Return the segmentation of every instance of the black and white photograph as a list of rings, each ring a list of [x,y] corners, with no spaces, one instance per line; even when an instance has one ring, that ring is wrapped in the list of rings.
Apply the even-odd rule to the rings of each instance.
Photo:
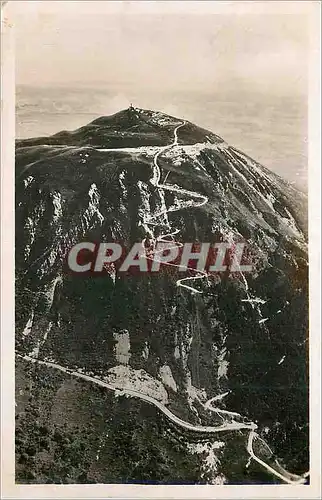
[[[11,173],[3,160],[4,179],[12,176],[12,222],[3,215],[2,233],[12,226],[12,287],[2,289],[6,301],[13,289],[14,326],[1,330],[6,342],[12,342],[13,383],[14,481],[16,486],[81,486],[212,486],[207,495],[218,498],[217,487],[241,487],[284,486],[287,492],[301,486],[304,499],[318,482],[319,457],[312,462],[312,441],[320,439],[309,423],[320,401],[311,406],[313,375],[310,356],[318,356],[320,342],[315,320],[311,320],[311,265],[316,265],[319,246],[312,250],[309,219],[310,150],[310,104],[312,40],[312,18],[320,16],[320,2],[66,1],[3,2],[2,22],[14,38],[14,161]]]

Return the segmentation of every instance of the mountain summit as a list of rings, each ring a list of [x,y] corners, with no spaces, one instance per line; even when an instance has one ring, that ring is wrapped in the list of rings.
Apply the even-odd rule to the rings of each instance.
[[[182,121],[174,117],[158,112],[131,107],[110,116],[103,116],[80,128],[72,132],[62,131],[46,139],[46,143],[50,145],[89,146],[110,148],[166,145],[172,142],[173,134],[173,129]],[[201,128],[189,122],[185,122],[186,124],[180,135],[180,144],[191,144],[197,142],[206,142],[214,143],[223,142],[221,138],[215,135],[211,132]],[[21,145],[32,145],[41,144],[45,141],[41,138],[39,139],[27,139],[20,141]]]
[[[259,435],[267,441],[282,465],[298,475],[308,468],[308,428],[306,343],[308,310],[306,196],[284,180],[214,134],[187,121],[158,112],[131,107],[110,116],[104,116],[72,132],[63,131],[53,136],[16,141],[16,341],[18,354],[28,357],[22,363],[22,379],[26,377],[29,358],[35,358],[103,379],[121,390],[127,387],[157,400],[179,418],[197,425],[212,425],[225,414],[230,423],[250,421],[258,425]],[[121,276],[116,270],[104,277],[78,277],[64,272],[66,252],[79,241],[120,241],[130,245],[148,236],[153,242],[163,234],[175,234],[178,242],[245,241],[249,247],[254,268],[251,273],[237,277],[222,275],[198,281],[198,294],[176,287],[176,276],[170,273],[140,276]],[[180,468],[182,482],[246,482],[243,459],[248,460],[243,438],[228,433],[219,446],[207,449],[208,456],[217,456],[212,465],[196,466],[194,478]],[[107,472],[103,458],[85,466],[87,477],[102,483],[128,479],[126,458],[117,461],[118,472]],[[132,454],[142,451],[130,480],[141,481],[147,469],[142,460],[145,445],[135,428],[135,418],[129,433],[135,437],[126,445]],[[159,428],[154,429],[167,457],[174,441],[183,442],[176,429]],[[130,399],[125,404],[123,412],[135,410],[141,418],[146,410]],[[53,405],[61,388],[55,383],[48,390]],[[162,470],[155,464],[149,478],[157,482]],[[208,408],[210,399],[218,401],[217,415]],[[243,451],[236,463],[232,458],[234,446]],[[186,449],[200,454],[201,446],[189,443]],[[181,481],[169,471],[164,463],[170,482]],[[109,408],[113,415],[119,414],[114,401]],[[47,414],[46,426],[53,427],[52,415]],[[110,452],[108,441],[104,441],[104,455]],[[43,395],[43,378],[36,389]],[[21,477],[25,480],[25,467],[21,465]],[[93,429],[94,441],[101,430]],[[171,463],[176,468],[179,455]],[[161,418],[153,413],[153,422]]]

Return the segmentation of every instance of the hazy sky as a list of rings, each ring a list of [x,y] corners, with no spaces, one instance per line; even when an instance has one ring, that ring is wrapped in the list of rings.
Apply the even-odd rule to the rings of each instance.
[[[213,90],[222,85],[246,87],[264,91],[293,94],[305,92],[307,68],[308,34],[308,14],[311,2],[189,2],[122,2],[102,1],[96,2],[48,1],[42,2],[13,2],[10,6],[16,34],[16,75],[17,83],[42,85],[80,83],[90,85],[98,82],[106,85],[127,84],[135,87],[164,88],[175,90],[182,88],[189,90],[204,88]]]

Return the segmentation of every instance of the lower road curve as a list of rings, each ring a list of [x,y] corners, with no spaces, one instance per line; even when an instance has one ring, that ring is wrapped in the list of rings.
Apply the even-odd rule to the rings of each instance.
[[[96,384],[109,390],[113,391],[118,395],[127,395],[131,397],[136,397],[149,403],[154,405],[174,423],[185,429],[199,433],[214,434],[225,431],[234,431],[246,429],[250,431],[247,446],[247,450],[251,458],[264,467],[267,471],[286,483],[296,485],[301,484],[305,484],[307,473],[303,476],[297,476],[287,473],[288,477],[275,469],[255,455],[253,448],[253,440],[257,435],[255,431],[258,426],[252,422],[241,423],[237,422],[225,423],[218,426],[202,426],[192,424],[181,419],[175,415],[163,404],[152,397],[135,390],[125,388],[120,389],[97,378],[70,369],[53,362],[45,361],[26,355],[17,354],[18,357],[30,362],[47,366],[73,376]],[[290,479],[291,476],[297,479]],[[214,412],[217,409],[213,408]]]

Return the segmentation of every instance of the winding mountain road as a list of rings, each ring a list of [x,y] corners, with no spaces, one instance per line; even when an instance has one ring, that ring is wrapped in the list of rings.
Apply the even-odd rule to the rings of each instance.
[[[245,429],[250,431],[247,446],[247,450],[251,458],[261,465],[269,472],[288,484],[304,484],[308,473],[297,479],[293,480],[277,471],[268,464],[255,455],[253,448],[253,440],[257,435],[255,431],[257,426],[254,422],[245,423],[233,422],[224,424],[217,426],[201,426],[192,424],[181,419],[172,413],[164,404],[148,395],[143,394],[138,391],[126,388],[120,389],[97,378],[67,368],[53,362],[45,361],[26,355],[17,354],[18,357],[30,362],[50,367],[70,375],[96,384],[109,390],[113,391],[118,395],[127,395],[131,397],[136,397],[146,402],[155,406],[174,423],[187,430],[205,434],[215,434],[226,431],[236,431]],[[212,408],[212,411],[217,411],[217,408]]]
[[[169,225],[164,224],[160,218],[168,213],[190,207],[200,207],[204,205],[208,202],[208,197],[197,192],[186,190],[171,184],[161,183],[161,168],[158,162],[159,156],[166,151],[178,145],[178,130],[186,124],[185,120],[174,128],[174,142],[159,149],[154,156],[153,161],[153,176],[150,183],[157,188],[182,195],[189,196],[197,201],[182,202],[179,206],[167,208],[155,214],[147,215],[144,219],[144,224],[155,226],[166,226],[169,230]],[[175,246],[168,246],[154,252],[154,256],[150,257],[146,256],[147,259],[157,262],[163,262],[156,257],[158,253],[162,254],[165,249],[170,250],[174,248],[179,248],[184,245],[179,242],[174,242],[173,236],[180,231],[177,229],[173,231],[159,236],[155,241],[156,243],[161,242]],[[187,277],[177,280],[176,285],[184,288],[195,294],[203,292],[185,283],[188,281],[194,281],[198,279],[208,279],[208,274],[204,271],[200,271],[185,265],[185,269],[195,272],[196,276]],[[177,264],[167,263],[162,263],[174,267],[180,267]],[[143,239],[143,244],[146,242]]]
[[[291,474],[286,471],[284,472],[290,477],[287,477],[276,470],[272,468],[272,467],[255,455],[253,448],[253,444],[254,440],[257,436],[257,435],[253,429],[249,434],[247,446],[247,450],[251,458],[271,473],[280,479],[288,484],[298,485],[307,483],[306,482],[307,473],[302,476],[298,476]],[[291,479],[290,476],[292,476],[297,479]]]
[[[302,476],[297,476],[287,472],[283,473],[276,470],[256,455],[253,448],[254,439],[259,435],[255,432],[257,425],[252,422],[226,422],[215,427],[195,425],[181,419],[174,414],[163,404],[152,397],[135,390],[126,388],[118,388],[99,379],[64,367],[56,363],[41,360],[32,356],[16,354],[26,361],[50,367],[70,375],[98,385],[114,392],[118,395],[125,395],[138,398],[157,407],[170,420],[177,425],[187,430],[205,434],[215,434],[226,431],[249,430],[247,450],[251,458],[263,467],[269,472],[288,484],[298,485],[306,482],[307,473]],[[174,141],[169,145],[159,148],[153,159],[153,175],[150,183],[156,188],[191,197],[193,201],[183,202],[177,206],[164,209],[155,214],[145,216],[143,223],[147,225],[166,227],[169,232],[161,235],[155,239],[155,243],[162,242],[170,245],[166,249],[171,250],[171,243],[177,248],[182,247],[182,243],[175,242],[173,238],[180,230],[171,231],[170,224],[166,224],[160,219],[169,212],[189,207],[200,207],[208,203],[208,197],[196,192],[183,189],[174,185],[166,184],[167,176],[161,184],[161,169],[159,162],[160,155],[178,144],[178,130],[187,123],[182,121],[174,130]],[[176,285],[187,289],[193,293],[203,293],[192,286],[185,283],[200,279],[207,279],[208,275],[205,271],[200,271],[186,266],[186,270],[192,270],[197,276],[187,277],[177,280]],[[212,406],[212,402],[216,400],[216,396],[205,403],[204,407],[210,411],[215,412],[219,415],[226,415],[232,417],[242,417],[237,413],[224,410]],[[247,298],[243,300],[252,303],[261,299],[251,297],[248,291],[248,283],[242,272]],[[168,263],[156,259],[157,250],[152,257],[146,256],[149,260],[161,262],[169,266],[180,267],[176,264]],[[29,163],[20,175],[33,165]],[[144,245],[147,239],[143,239],[142,244]],[[161,248],[160,253],[164,252],[165,248]],[[276,463],[282,472],[283,468]]]
[[[43,361],[28,355],[19,355],[17,356],[27,361],[50,367],[79,378],[99,385],[115,392],[119,395],[128,395],[132,397],[137,397],[155,406],[163,412],[171,421],[188,430],[203,433],[215,433],[224,431],[248,429],[252,430],[256,428],[256,424],[250,423],[242,423],[234,422],[216,427],[210,426],[198,426],[184,421],[175,415],[163,404],[154,398],[135,390],[126,388],[119,388],[100,379],[84,374],[80,372],[71,370],[60,365],[52,362]]]

